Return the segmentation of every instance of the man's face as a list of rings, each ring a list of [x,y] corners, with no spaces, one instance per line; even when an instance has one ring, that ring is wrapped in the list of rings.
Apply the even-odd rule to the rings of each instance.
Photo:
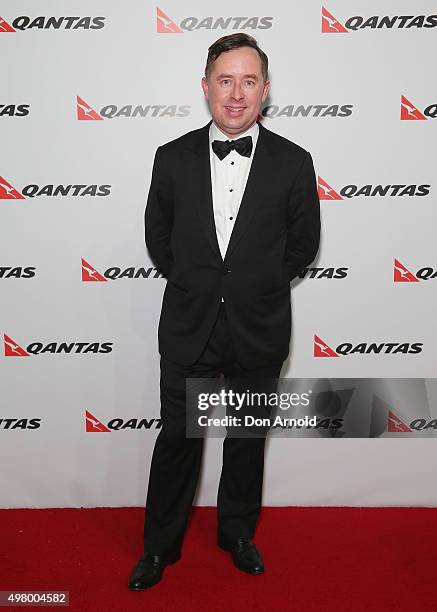
[[[210,110],[215,124],[230,138],[234,138],[248,129],[256,120],[260,109],[261,103],[265,101],[269,87],[269,81],[263,82],[261,59],[256,50],[248,46],[221,53],[212,65],[212,69],[208,78],[202,77],[202,89],[209,103]]]

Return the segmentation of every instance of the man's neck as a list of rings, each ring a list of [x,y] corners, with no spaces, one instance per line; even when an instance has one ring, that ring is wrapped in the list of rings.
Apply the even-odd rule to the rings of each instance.
[[[233,140],[239,137],[247,132],[256,124],[256,120],[249,126],[243,130],[235,134],[230,134],[226,132],[217,125],[213,119],[213,124],[217,130],[219,130],[222,134],[228,138],[228,139]]]

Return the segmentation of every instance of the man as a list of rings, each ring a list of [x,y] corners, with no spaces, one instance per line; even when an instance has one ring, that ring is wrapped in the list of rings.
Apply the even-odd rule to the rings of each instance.
[[[240,33],[220,38],[210,47],[202,87],[213,118],[208,124],[157,148],[145,216],[146,245],[157,267],[167,276],[158,333],[161,362],[161,408],[162,428],[155,443],[149,479],[144,530],[144,554],[134,568],[129,583],[130,590],[143,590],[160,581],[165,566],[180,559],[183,537],[197,485],[204,439],[186,437],[186,427],[185,378],[226,376],[251,380],[277,378],[289,350],[291,319],[289,281],[314,260],[318,249],[320,229],[319,202],[311,155],[301,147],[265,128],[256,118],[269,90],[268,59],[253,37]],[[218,545],[231,553],[236,568],[253,575],[264,572],[263,558],[252,540],[261,505],[265,439],[261,438],[227,438],[223,445],[223,462],[217,501],[218,523]]]

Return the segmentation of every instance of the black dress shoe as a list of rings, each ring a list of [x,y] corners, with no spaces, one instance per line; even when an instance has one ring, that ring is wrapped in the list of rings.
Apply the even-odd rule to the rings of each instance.
[[[133,569],[129,582],[129,590],[136,591],[142,591],[156,584],[161,580],[165,566],[172,564],[179,560],[181,557],[180,553],[176,553],[168,556],[160,555],[155,555],[147,553],[142,556]]]
[[[231,552],[234,564],[237,568],[252,575],[262,574],[264,571],[264,567],[263,560],[260,553],[254,543],[248,538],[239,537],[233,544],[225,543],[222,539],[218,538],[218,544],[221,549]]]

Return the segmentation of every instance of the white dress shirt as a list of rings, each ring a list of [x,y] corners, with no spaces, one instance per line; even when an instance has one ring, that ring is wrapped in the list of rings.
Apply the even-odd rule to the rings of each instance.
[[[246,131],[235,138],[231,139],[225,134],[212,122],[209,130],[211,178],[214,216],[217,238],[221,254],[224,259],[245,188],[255,150],[259,132],[259,127],[256,122]],[[234,140],[246,136],[252,136],[253,146],[250,157],[245,157],[233,150],[222,160],[213,152],[211,144],[214,140]]]

